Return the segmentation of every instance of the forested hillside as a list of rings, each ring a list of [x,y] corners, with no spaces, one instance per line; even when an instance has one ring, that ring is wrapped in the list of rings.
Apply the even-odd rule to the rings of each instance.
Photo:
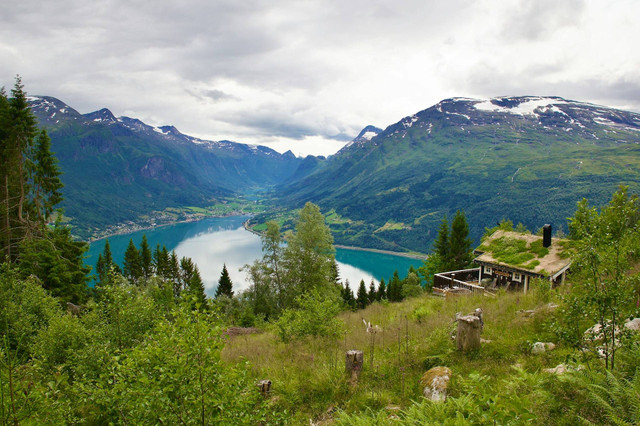
[[[566,220],[583,197],[603,204],[620,183],[638,189],[640,181],[640,115],[604,107],[556,98],[522,97],[505,97],[485,101],[459,98],[446,100],[390,126],[370,140],[358,140],[317,166],[308,177],[281,187],[277,194],[281,205],[296,209],[309,199],[326,211],[334,210],[341,220],[331,227],[337,243],[365,247],[427,252],[443,216],[452,217],[457,210],[464,210],[470,219],[472,239],[478,241],[485,227],[507,218],[536,230],[546,223],[552,223],[555,229],[567,230]]]
[[[169,207],[204,206],[215,204],[225,198],[265,189],[283,182],[295,173],[302,161],[291,153],[281,154],[263,146],[251,146],[227,141],[211,142],[184,135],[172,126],[155,127],[149,126],[136,119],[124,117],[116,118],[107,108],[83,115],[54,97],[29,97],[29,105],[43,128],[47,129],[52,141],[52,148],[59,160],[65,186],[62,191],[65,199],[62,206],[74,226],[74,232],[87,238],[93,230],[135,219],[143,215]]]

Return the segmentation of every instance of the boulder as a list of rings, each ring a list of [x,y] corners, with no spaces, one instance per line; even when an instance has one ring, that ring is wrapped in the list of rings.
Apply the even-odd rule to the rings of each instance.
[[[624,325],[625,328],[632,331],[640,331],[640,318],[634,318],[626,321]]]
[[[539,354],[547,352],[555,349],[556,345],[554,343],[548,342],[537,342],[533,344],[531,352],[533,354]]]
[[[427,371],[420,380],[420,383],[423,388],[423,393],[424,397],[434,402],[442,402],[446,399],[449,382],[452,374],[450,369],[442,366],[438,366]]]
[[[565,364],[560,364],[553,368],[551,368],[543,369],[542,371],[546,373],[558,375],[562,375],[569,371],[579,371],[583,369],[584,367],[580,365],[576,367],[572,366],[569,366]]]

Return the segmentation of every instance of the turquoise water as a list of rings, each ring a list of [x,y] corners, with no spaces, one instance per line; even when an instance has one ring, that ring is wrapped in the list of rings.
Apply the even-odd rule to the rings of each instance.
[[[169,251],[175,250],[179,258],[184,256],[192,258],[200,270],[208,295],[213,295],[224,264],[226,264],[236,292],[249,287],[245,273],[240,270],[244,265],[262,257],[260,237],[243,229],[242,224],[248,219],[247,215],[221,218],[211,218],[196,222],[178,224],[111,237],[109,241],[114,259],[120,264],[130,238],[138,248],[145,233],[152,249],[158,244],[166,246]],[[397,268],[401,278],[405,276],[411,265],[416,268],[423,264],[421,260],[386,254],[344,249],[337,249],[336,254],[341,280],[348,279],[352,289],[356,289],[360,280],[364,279],[368,286],[371,280],[378,282],[379,278],[389,279]],[[94,267],[98,256],[104,249],[105,239],[91,243],[86,262]]]

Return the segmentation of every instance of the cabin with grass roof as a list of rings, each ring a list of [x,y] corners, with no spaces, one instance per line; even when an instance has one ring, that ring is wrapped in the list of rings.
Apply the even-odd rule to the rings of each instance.
[[[551,225],[544,225],[542,236],[511,231],[498,230],[484,239],[481,245],[473,251],[477,257],[473,260],[479,267],[479,284],[488,289],[495,288],[520,289],[526,292],[530,286],[531,280],[537,278],[548,280],[555,284],[563,284],[571,264],[570,251],[571,241],[564,239],[551,237]]]
[[[497,289],[517,290],[527,292],[533,279],[537,278],[551,281],[552,285],[563,284],[571,264],[571,240],[551,237],[552,230],[550,225],[544,225],[542,236],[513,231],[497,230],[490,235],[485,237],[481,245],[474,250],[476,257],[474,261],[478,268],[439,273],[434,275],[434,293],[452,293],[479,292],[492,294]]]

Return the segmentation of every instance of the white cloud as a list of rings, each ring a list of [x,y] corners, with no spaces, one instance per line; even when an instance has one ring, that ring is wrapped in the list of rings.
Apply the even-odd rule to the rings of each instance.
[[[5,4],[0,19],[0,81],[10,86],[14,75],[20,73],[29,93],[54,95],[84,113],[107,106],[117,115],[131,115],[154,125],[173,124],[185,133],[212,139],[224,139],[291,148],[295,152],[323,151],[327,155],[341,146],[339,134],[355,136],[367,123],[383,127],[451,96],[490,97],[500,95],[557,95],[590,102],[640,110],[640,78],[637,73],[640,56],[634,42],[640,38],[640,29],[634,18],[640,15],[640,3],[629,0],[614,1],[486,0],[425,1],[421,0],[381,1],[305,1],[277,0],[154,2],[152,6],[141,2],[117,0],[93,3],[77,0],[40,1],[26,0]]]

